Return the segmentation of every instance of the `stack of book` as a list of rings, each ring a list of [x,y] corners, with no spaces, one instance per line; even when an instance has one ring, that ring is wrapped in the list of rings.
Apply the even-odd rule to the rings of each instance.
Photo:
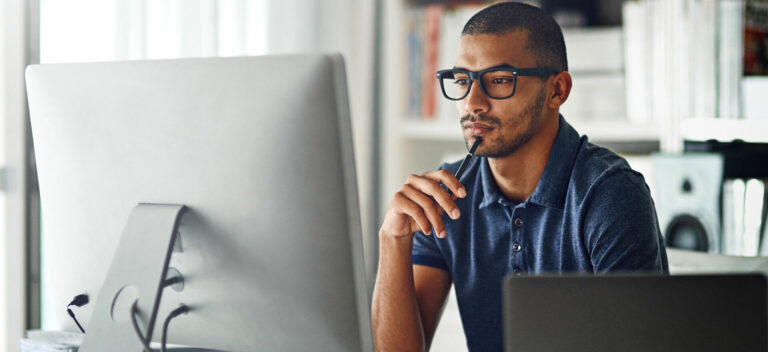
[[[464,24],[477,12],[484,6],[480,4],[470,3],[468,4],[432,4],[425,7],[411,8],[406,14],[406,68],[404,72],[407,76],[405,80],[406,103],[405,112],[409,118],[432,120],[442,118],[447,119],[456,117],[456,109],[453,102],[443,98],[435,75],[438,70],[454,67],[459,42]]]
[[[625,46],[627,110],[628,117],[637,122],[662,121],[666,119],[712,117],[731,119],[745,118],[744,105],[749,104],[741,98],[748,75],[768,75],[768,57],[754,52],[765,53],[768,42],[768,3],[746,0],[672,0],[666,1],[642,0],[625,2],[623,12]]]
[[[766,179],[726,179],[723,184],[723,211],[722,232],[723,254],[745,256],[768,256],[768,208],[766,202],[768,195],[766,191]]]

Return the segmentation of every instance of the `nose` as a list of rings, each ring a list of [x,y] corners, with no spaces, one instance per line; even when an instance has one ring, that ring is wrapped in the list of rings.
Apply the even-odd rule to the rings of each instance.
[[[465,113],[476,115],[488,113],[490,106],[489,98],[483,93],[477,81],[474,81],[470,88],[468,95],[463,99],[459,102],[463,105],[463,109]]]

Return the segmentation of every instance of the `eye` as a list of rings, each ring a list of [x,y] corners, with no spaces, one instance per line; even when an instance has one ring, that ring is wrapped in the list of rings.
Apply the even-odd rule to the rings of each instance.
[[[454,81],[454,84],[461,86],[463,86],[467,85],[467,79],[463,78],[459,79],[455,79]]]
[[[491,80],[491,82],[494,84],[511,84],[513,81],[514,80],[510,77],[496,77]]]

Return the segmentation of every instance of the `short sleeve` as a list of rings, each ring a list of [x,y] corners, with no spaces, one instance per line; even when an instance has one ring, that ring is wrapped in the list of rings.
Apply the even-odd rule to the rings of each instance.
[[[667,257],[659,227],[654,205],[648,188],[642,176],[634,171],[623,169],[610,174],[594,185],[585,200],[583,205],[585,241],[595,273],[618,272],[653,272],[663,274],[668,274]]]
[[[413,237],[412,258],[412,263],[415,265],[423,265],[433,267],[447,271],[448,271],[448,267],[444,258],[436,242],[436,236],[434,235],[427,236],[421,232],[416,232]]]

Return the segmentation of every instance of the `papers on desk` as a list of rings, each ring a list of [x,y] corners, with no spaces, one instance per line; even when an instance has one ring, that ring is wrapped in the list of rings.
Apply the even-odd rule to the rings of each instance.
[[[21,340],[21,352],[77,352],[85,334],[59,331],[51,331],[31,330],[27,332],[27,337]]]

